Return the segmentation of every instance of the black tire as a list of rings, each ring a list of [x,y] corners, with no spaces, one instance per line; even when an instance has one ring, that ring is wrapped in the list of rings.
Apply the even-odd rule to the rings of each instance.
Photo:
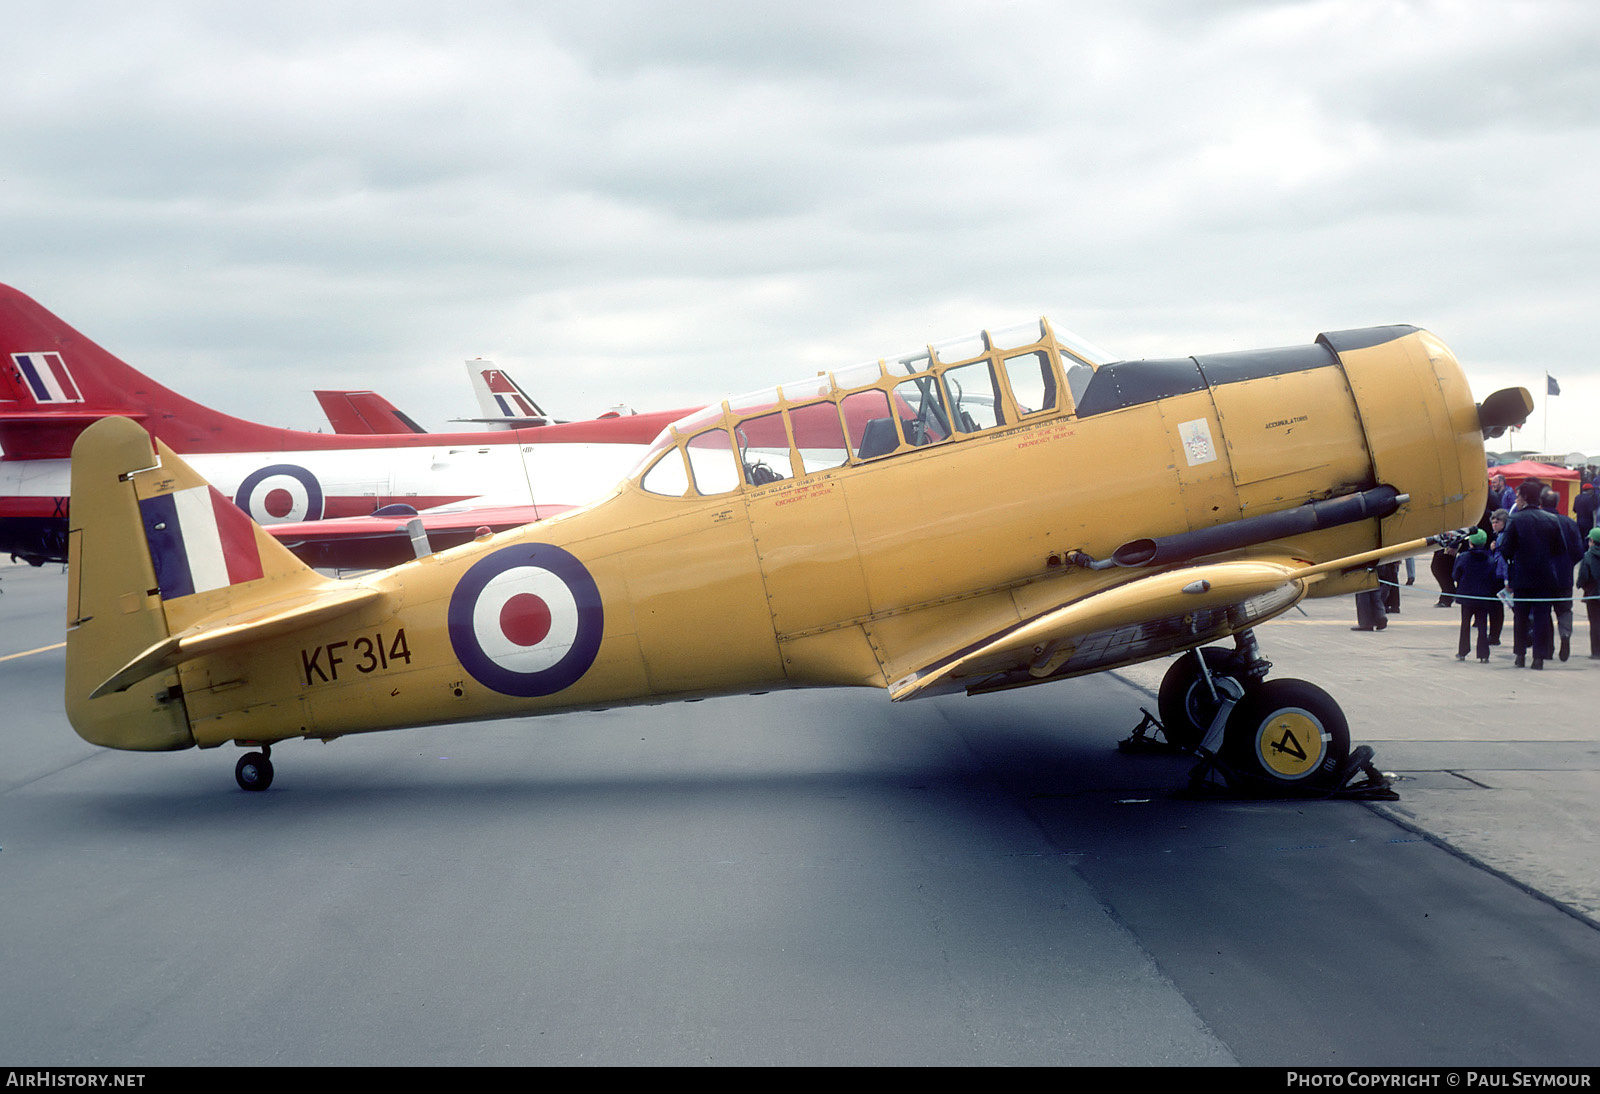
[[[248,791],[264,791],[272,784],[274,773],[273,766],[269,758],[261,752],[249,752],[240,758],[236,766],[235,773],[236,780],[241,789]]]
[[[1248,693],[1228,718],[1222,756],[1231,768],[1243,775],[1281,789],[1330,788],[1350,753],[1349,724],[1337,703],[1323,689],[1300,679],[1273,679]]]
[[[1158,709],[1168,741],[1172,744],[1187,749],[1198,747],[1210,726],[1218,705],[1202,677],[1191,650],[1183,654],[1169,667],[1158,690]],[[1233,653],[1220,647],[1204,647],[1200,652],[1213,677],[1228,674],[1222,668],[1232,661]]]

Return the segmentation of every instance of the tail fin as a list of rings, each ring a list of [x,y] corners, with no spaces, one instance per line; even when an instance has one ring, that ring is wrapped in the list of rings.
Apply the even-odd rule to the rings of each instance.
[[[511,429],[545,424],[553,420],[543,410],[506,372],[495,367],[493,362],[481,358],[465,362],[483,417],[474,421],[485,423],[496,429]]]
[[[132,421],[112,416],[88,426],[74,446],[69,565],[66,707],[75,731],[92,743],[124,749],[165,751],[195,744],[178,667],[193,658],[238,647],[352,610],[382,594],[322,577],[299,561],[184,463]]]
[[[167,389],[92,342],[22,292],[0,284],[0,446],[7,459],[67,458],[77,437],[89,423],[113,414],[142,421],[159,440],[188,453],[206,453],[241,448],[268,450],[295,447],[282,438],[291,432],[260,425],[214,411]]]
[[[371,391],[346,391],[316,390],[314,393],[335,432],[342,435],[385,435],[428,432],[416,422],[391,404],[386,398]]]
[[[144,408],[130,393],[140,390],[140,384],[126,382],[133,370],[80,335],[24,294],[0,285],[0,446],[8,459],[66,458],[76,437],[87,424],[110,413],[144,418]]]

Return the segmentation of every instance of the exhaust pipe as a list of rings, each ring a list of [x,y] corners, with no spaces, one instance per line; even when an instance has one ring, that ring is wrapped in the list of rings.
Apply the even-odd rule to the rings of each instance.
[[[1369,519],[1384,518],[1396,512],[1409,497],[1386,485],[1362,492],[1303,505],[1289,510],[1242,519],[1199,530],[1155,539],[1143,538],[1123,543],[1106,562],[1079,562],[1094,568],[1157,566],[1184,562],[1194,558],[1237,549]]]

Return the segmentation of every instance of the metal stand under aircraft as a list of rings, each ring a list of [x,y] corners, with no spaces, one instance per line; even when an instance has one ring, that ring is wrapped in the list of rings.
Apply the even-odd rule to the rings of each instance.
[[[1262,659],[1252,630],[1237,633],[1232,651],[1215,646],[1193,649],[1176,660],[1166,673],[1158,692],[1159,719],[1149,713],[1122,747],[1130,751],[1154,745],[1147,731],[1158,727],[1171,746],[1200,756],[1200,763],[1190,772],[1190,789],[1222,789],[1257,797],[1329,797],[1396,798],[1388,779],[1372,765],[1373,750],[1365,745],[1351,752],[1348,722],[1336,701],[1318,686],[1299,679],[1265,679],[1272,663]]]

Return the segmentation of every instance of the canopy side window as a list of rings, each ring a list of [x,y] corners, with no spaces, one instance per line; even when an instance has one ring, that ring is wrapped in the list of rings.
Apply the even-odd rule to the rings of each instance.
[[[800,474],[806,474],[841,467],[847,463],[853,449],[842,427],[838,405],[829,400],[790,407],[789,414],[795,445],[800,461]]]
[[[928,375],[904,381],[894,388],[894,401],[900,421],[904,442],[912,446],[922,446],[947,440],[951,434],[950,420],[935,377]]]
[[[859,459],[867,460],[893,452],[899,445],[899,436],[895,421],[892,415],[887,392],[874,388],[848,394],[839,404],[851,449]]]
[[[996,381],[993,366],[985,359],[945,370],[942,377],[951,410],[951,422],[956,430],[963,433],[973,433],[1006,423],[1004,407]]]
[[[1035,352],[1005,357],[1004,362],[1006,376],[1019,414],[1024,416],[1055,408],[1057,401],[1057,382],[1048,351],[1040,350]]]
[[[689,480],[680,448],[673,446],[665,451],[659,459],[641,476],[640,485],[647,492],[670,497],[681,497],[687,494],[689,489]]]
[[[702,497],[730,492],[739,488],[741,481],[738,462],[730,435],[725,428],[717,427],[698,434],[690,438],[685,448],[695,489]]]
[[[744,419],[734,430],[739,445],[740,461],[746,482],[753,486],[763,486],[789,478],[793,473],[790,438],[781,411]]]

